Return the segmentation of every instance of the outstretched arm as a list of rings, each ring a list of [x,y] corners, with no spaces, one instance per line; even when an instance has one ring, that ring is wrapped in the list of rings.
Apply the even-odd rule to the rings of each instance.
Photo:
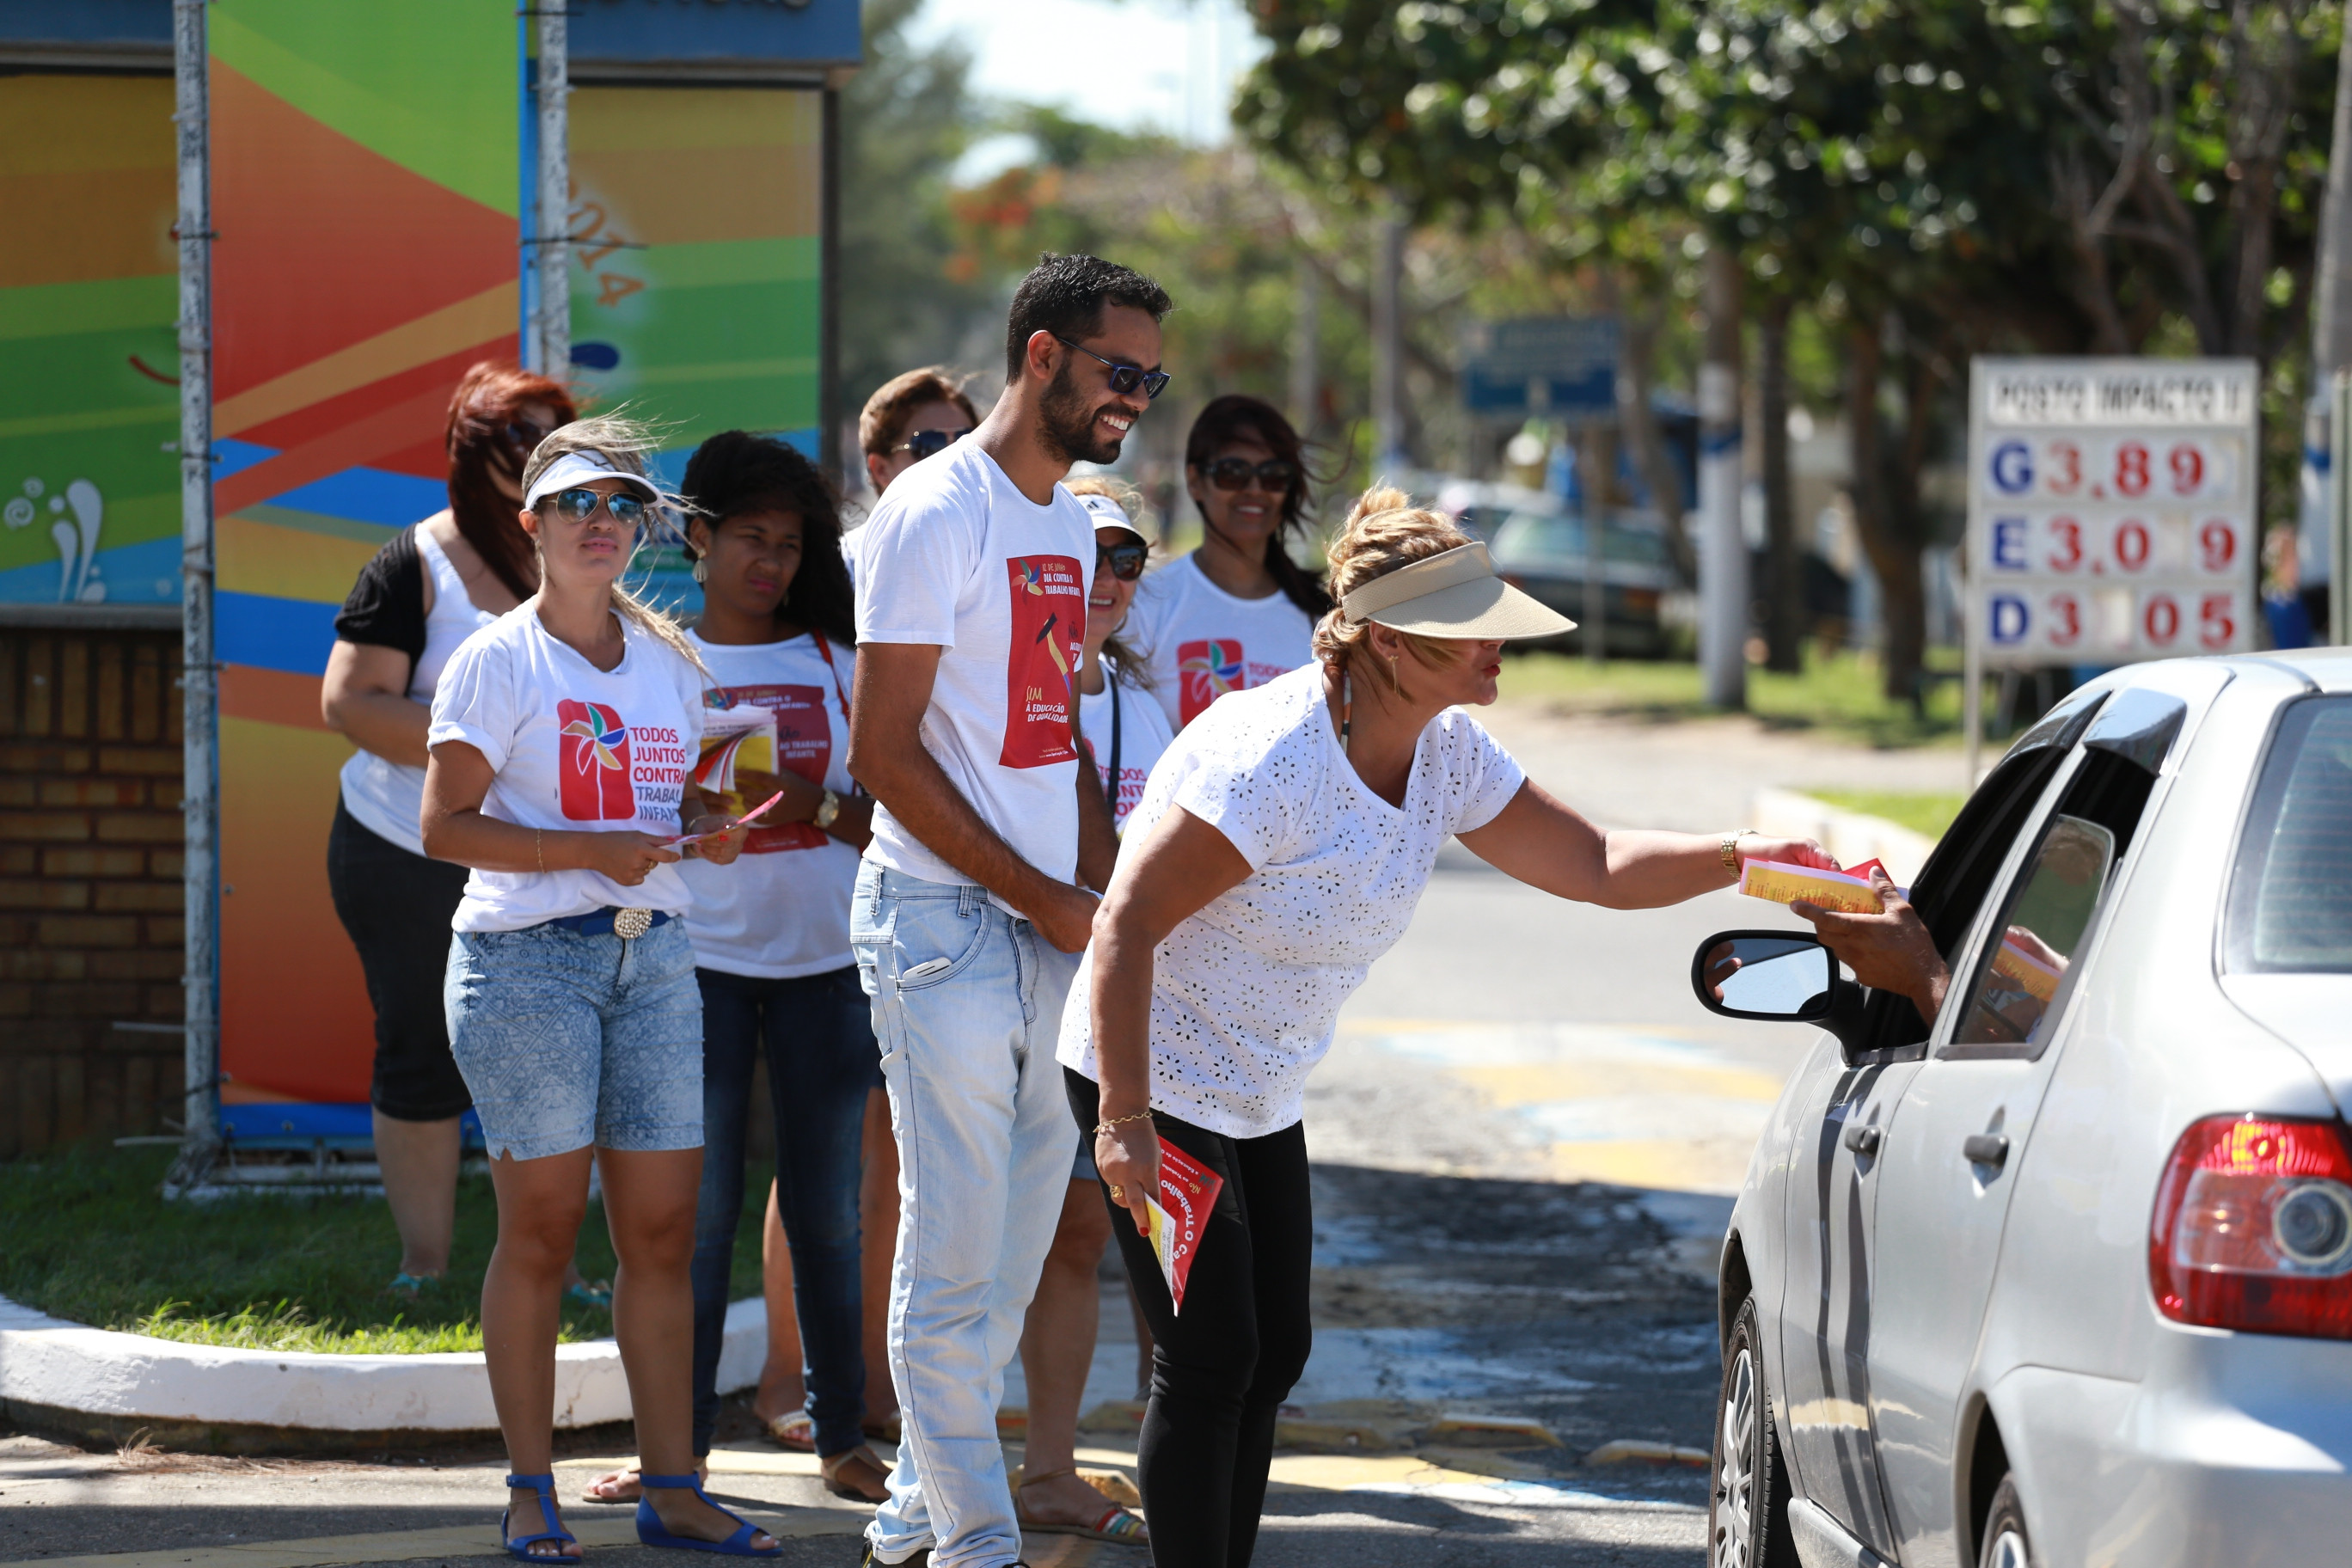
[[[1738,878],[1722,864],[1720,837],[1654,830],[1601,830],[1528,779],[1502,812],[1484,826],[1458,835],[1463,844],[1496,868],[1556,896],[1615,909],[1654,908],[1672,904],[1730,885]],[[1816,842],[1748,837],[1740,837],[1736,851],[1738,860],[1768,859],[1835,870],[1838,865]]]

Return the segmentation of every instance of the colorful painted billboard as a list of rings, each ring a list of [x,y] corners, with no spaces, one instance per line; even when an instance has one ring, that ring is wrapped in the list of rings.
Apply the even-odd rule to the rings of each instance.
[[[359,965],[328,897],[324,853],[348,743],[323,727],[319,699],[335,615],[361,566],[394,531],[446,506],[443,430],[449,391],[471,363],[518,353],[520,33],[510,0],[220,0],[209,9],[214,280],[221,819],[224,1119],[236,1137],[364,1133],[373,1036]]]
[[[180,510],[176,460],[169,446],[177,438],[177,255],[171,235],[176,211],[172,81],[168,78],[29,74],[0,76],[0,604],[176,605],[180,596]]]
[[[573,383],[596,407],[623,405],[669,426],[661,471],[675,485],[694,446],[719,429],[742,428],[780,433],[815,456],[819,387],[822,96],[816,90],[767,88],[587,86],[572,96],[572,234],[590,237],[576,247],[572,287]],[[681,557],[668,552],[641,565],[656,595],[677,605],[696,599]]]

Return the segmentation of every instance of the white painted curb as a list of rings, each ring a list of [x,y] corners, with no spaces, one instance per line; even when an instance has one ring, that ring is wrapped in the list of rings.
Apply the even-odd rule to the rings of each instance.
[[[1909,886],[1921,869],[1937,841],[1886,819],[1835,806],[1814,797],[1784,789],[1766,788],[1756,793],[1751,819],[1759,833],[1777,837],[1814,838],[1843,865],[1857,865],[1877,858],[1898,885]]]
[[[0,1297],[0,1399],[104,1417],[252,1426],[329,1432],[413,1431],[444,1433],[495,1430],[498,1425],[482,1353],[343,1354],[228,1349],[99,1330],[55,1319]],[[632,1410],[615,1342],[609,1339],[557,1347],[555,1424],[560,1429],[626,1420]],[[732,1392],[756,1383],[766,1354],[764,1303],[756,1298],[732,1303],[728,1311],[719,1376],[720,1392]]]

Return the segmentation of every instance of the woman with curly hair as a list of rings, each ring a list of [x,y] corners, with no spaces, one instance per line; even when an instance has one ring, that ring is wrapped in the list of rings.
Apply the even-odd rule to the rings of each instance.
[[[1303,440],[1277,409],[1259,398],[1231,394],[1210,401],[1194,421],[1186,443],[1186,484],[1202,521],[1204,540],[1197,549],[1146,579],[1137,595],[1125,634],[1143,654],[1146,672],[1173,730],[1180,731],[1222,695],[1261,685],[1311,661],[1314,623],[1330,606],[1321,585],[1289,552],[1305,537],[1312,500]]]

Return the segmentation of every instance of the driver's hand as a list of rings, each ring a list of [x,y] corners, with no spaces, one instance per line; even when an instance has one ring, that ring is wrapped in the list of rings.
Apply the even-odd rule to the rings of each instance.
[[[1790,904],[1791,912],[1811,922],[1824,945],[1868,988],[1894,991],[1911,999],[1926,1021],[1932,1023],[1948,983],[1948,973],[1931,934],[1915,910],[1881,869],[1873,868],[1869,881],[1885,907],[1879,914],[1855,914],[1827,910],[1801,900]]]
[[[1715,1000],[1720,1004],[1724,999],[1723,987],[1742,966],[1741,962],[1733,955],[1734,943],[1727,940],[1709,951],[1706,962],[1706,981]]]

